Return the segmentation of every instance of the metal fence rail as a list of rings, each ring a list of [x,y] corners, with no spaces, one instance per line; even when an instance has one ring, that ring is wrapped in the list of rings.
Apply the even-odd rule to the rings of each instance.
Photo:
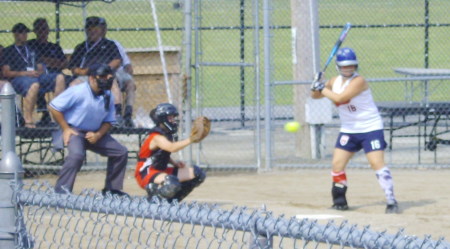
[[[450,244],[442,239],[436,241],[427,236],[423,239],[406,235],[401,231],[395,234],[373,231],[368,226],[361,228],[347,223],[335,224],[333,220],[325,224],[319,224],[316,220],[276,217],[264,209],[252,210],[245,207],[236,207],[231,210],[224,210],[213,204],[197,203],[169,203],[155,199],[151,203],[141,197],[122,197],[104,196],[93,190],[85,190],[81,195],[65,194],[56,194],[48,183],[36,182],[16,191],[16,200],[20,210],[23,210],[24,228],[18,221],[19,242],[22,243],[26,237],[25,229],[31,234],[29,244],[34,244],[36,248],[137,248],[262,248],[331,248],[335,246],[341,248],[450,248]]]

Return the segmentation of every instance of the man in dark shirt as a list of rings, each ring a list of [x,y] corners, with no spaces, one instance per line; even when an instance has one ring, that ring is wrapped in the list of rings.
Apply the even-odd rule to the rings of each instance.
[[[48,73],[61,73],[62,69],[66,68],[67,64],[67,60],[65,56],[61,47],[57,44],[48,41],[49,34],[50,30],[47,20],[44,18],[37,18],[33,24],[33,31],[36,35],[36,39],[29,40],[27,43],[28,47],[36,53],[36,62],[44,65],[44,67]],[[45,94],[41,93],[38,97],[37,104],[38,109],[44,110],[40,123],[43,125],[48,125],[51,121],[50,115],[46,109],[47,103],[45,98]],[[66,76],[65,79],[68,80],[70,76]]]
[[[65,88],[65,82],[62,74],[47,74],[42,64],[36,63],[36,53],[27,46],[27,34],[30,30],[22,23],[18,23],[12,27],[12,32],[14,36],[14,44],[4,49],[2,57],[2,71],[5,78],[11,82],[16,92],[24,97],[23,106],[23,114],[25,122],[25,127],[30,128],[34,128],[35,126],[33,118],[33,113],[39,92],[45,93],[53,91],[55,96],[62,92]]]
[[[7,83],[6,79],[5,81],[3,75],[0,69],[0,92],[2,88],[5,83]],[[0,59],[2,56],[4,47],[2,46],[4,45],[0,45]]]
[[[95,63],[106,64],[110,66],[113,70],[117,70],[121,64],[121,56],[114,42],[103,38],[101,23],[102,22],[101,18],[94,16],[86,18],[85,29],[87,40],[77,45],[75,48],[68,66],[72,71],[73,75],[80,77],[71,82],[71,86],[86,81],[88,68]]]
[[[49,26],[46,19],[42,18],[37,18],[33,24],[33,31],[36,35],[36,39],[28,40],[27,44],[30,48],[36,52],[36,62],[44,64],[48,72],[53,73],[60,73],[67,65],[67,61],[66,57],[63,52],[62,48],[57,44],[48,41],[49,32],[50,32]]]

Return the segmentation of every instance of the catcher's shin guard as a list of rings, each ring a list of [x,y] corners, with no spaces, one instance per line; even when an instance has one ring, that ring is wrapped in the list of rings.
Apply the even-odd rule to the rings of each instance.
[[[147,193],[147,200],[150,201],[155,197],[159,199],[160,197],[158,195],[158,184],[153,183],[149,183],[146,187],[145,189]]]
[[[191,180],[183,182],[181,182],[181,189],[173,198],[173,199],[177,199],[179,201],[183,200],[188,194],[192,192],[194,188],[199,186],[199,185],[205,181],[206,175],[203,170],[199,167],[194,165],[193,167],[194,171],[195,178]]]
[[[342,184],[333,182],[332,188],[333,208],[339,210],[348,210],[348,206],[347,202],[346,197],[347,186],[346,186]]]

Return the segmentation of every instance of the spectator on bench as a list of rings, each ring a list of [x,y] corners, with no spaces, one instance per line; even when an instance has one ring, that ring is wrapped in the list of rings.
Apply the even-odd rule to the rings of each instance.
[[[12,31],[14,38],[14,44],[5,48],[2,58],[2,70],[3,74],[12,84],[15,91],[24,97],[23,104],[23,116],[26,128],[36,128],[33,117],[33,113],[36,103],[39,91],[46,92],[54,91],[55,97],[65,89],[65,83],[63,74],[51,73],[46,73],[42,64],[37,64],[35,60],[35,52],[26,44],[27,40],[27,35],[30,30],[27,26],[22,23],[18,23],[13,26]]]
[[[86,18],[85,29],[87,39],[76,46],[69,63],[69,67],[72,71],[73,75],[78,77],[70,83],[70,87],[81,83],[87,80],[87,74],[89,66],[98,63],[109,65],[113,71],[117,70],[121,65],[122,59],[118,49],[114,42],[104,38],[102,26],[105,19],[95,16]],[[114,104],[121,104],[121,94],[113,96],[120,99],[116,99]],[[121,92],[116,82],[112,88],[113,92]]]
[[[133,68],[130,60],[123,46],[116,40],[110,40],[114,42],[117,47],[122,58],[122,62],[115,74],[117,82],[119,87],[111,89],[116,101],[115,107],[116,111],[116,118],[120,126],[130,127],[134,127],[134,124],[132,120],[133,106],[135,101],[136,93],[136,86],[132,77],[133,73]],[[103,32],[103,37],[107,39],[106,37],[107,29],[107,24],[105,19],[101,17],[101,25]],[[121,91],[126,93],[125,103],[125,107],[122,120],[122,107],[123,99],[122,101]]]
[[[36,62],[44,65],[45,69],[48,73],[62,73],[62,69],[66,68],[68,63],[65,55],[62,48],[58,44],[50,42],[48,40],[50,29],[47,20],[44,18],[37,18],[33,24],[33,31],[36,35],[36,39],[29,40],[27,44],[36,54]],[[38,97],[37,103],[38,109],[46,109],[47,102],[46,104],[45,94],[41,91]],[[44,111],[40,123],[43,125],[48,125],[51,121],[48,111]]]
[[[5,83],[6,84],[9,81],[4,80],[3,74],[2,73],[0,69],[0,92],[3,87]],[[4,49],[3,45],[0,45],[0,58],[2,58],[3,50]]]

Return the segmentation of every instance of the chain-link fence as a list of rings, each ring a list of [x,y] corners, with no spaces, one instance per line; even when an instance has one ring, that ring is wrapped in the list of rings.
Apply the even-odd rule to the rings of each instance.
[[[449,22],[443,9],[450,7],[447,1],[365,1],[357,4],[353,1],[317,1],[317,11],[319,26],[319,40],[314,44],[314,37],[301,37],[309,33],[306,23],[314,19],[314,10],[311,18],[302,18],[298,13],[309,15],[311,1],[298,1],[299,8],[287,1],[272,2],[270,16],[272,29],[270,35],[272,70],[272,96],[265,101],[271,100],[272,116],[270,137],[273,142],[272,166],[325,166],[329,165],[340,127],[340,123],[337,110],[331,102],[319,103],[309,101],[309,86],[315,72],[322,68],[345,23],[349,22],[353,25],[342,47],[352,47],[356,52],[359,63],[358,70],[368,81],[375,101],[384,120],[385,136],[389,145],[386,151],[386,161],[391,166],[410,166],[414,165],[433,166],[444,166],[448,160],[448,111],[448,99],[445,95],[450,74],[446,60],[449,47],[442,37],[449,34]],[[305,40],[320,47],[320,67],[316,67],[315,60],[307,55],[295,55],[296,50],[314,50],[314,47],[302,48],[298,41],[305,42]],[[303,128],[297,134],[287,133],[283,130],[283,124],[289,119],[295,119],[303,123]],[[366,167],[367,162],[363,153],[355,155],[350,165]],[[338,74],[334,69],[334,58],[324,77],[328,79]],[[314,120],[310,125],[306,122],[305,113],[308,108],[313,109]]]
[[[204,142],[201,151],[202,162],[212,165],[256,166],[260,144],[258,141],[259,127],[257,123],[258,115],[258,101],[257,97],[259,84],[258,78],[259,62],[259,32],[256,32],[258,25],[261,11],[259,1],[240,1],[195,1],[194,10],[195,15],[194,19],[195,55],[195,88],[191,90],[196,91],[193,100],[198,111],[211,118],[215,121],[213,131],[210,138]]]
[[[19,232],[18,243],[22,249],[32,245],[36,248],[145,248],[267,248],[434,248],[448,248],[449,244],[443,240],[434,241],[429,238],[421,239],[405,235],[401,231],[396,234],[389,234],[372,231],[369,227],[359,228],[346,222],[336,224],[332,221],[322,225],[315,220],[276,217],[266,210],[250,210],[245,207],[237,207],[231,210],[225,210],[213,205],[198,203],[169,203],[155,199],[149,203],[145,198],[106,196],[92,190],[86,190],[81,195],[55,194],[52,186],[40,183],[34,183],[17,192],[18,214],[19,220],[17,228]]]
[[[65,149],[55,144],[58,128],[48,115],[47,104],[66,89],[86,80],[86,67],[95,62],[107,63],[117,68],[124,67],[124,75],[118,75],[112,90],[119,122],[110,133],[130,150],[129,167],[136,163],[136,152],[153,124],[147,113],[159,103],[170,101],[178,107],[183,121],[202,114],[213,120],[212,133],[204,142],[194,147],[194,162],[203,166],[253,169],[263,165],[286,166],[328,166],[339,128],[339,120],[335,108],[328,102],[313,115],[328,120],[310,126],[304,122],[301,131],[295,134],[285,132],[282,127],[287,120],[304,120],[303,103],[299,99],[308,101],[309,85],[317,65],[325,60],[344,23],[351,22],[353,27],[343,45],[356,49],[359,61],[359,71],[368,81],[385,123],[388,164],[395,166],[413,165],[444,166],[448,158],[448,99],[445,94],[450,74],[447,69],[446,52],[450,49],[445,41],[450,25],[447,17],[448,1],[392,1],[300,1],[304,12],[317,12],[319,35],[313,44],[320,52],[319,63],[309,56],[297,56],[297,37],[312,40],[295,27],[300,16],[294,13],[293,1],[243,0],[149,0],[83,1],[0,1],[3,24],[0,28],[0,43],[2,47],[2,79],[12,82],[17,93],[17,124],[16,149],[28,175],[58,172],[64,160]],[[322,236],[329,230],[339,246],[370,247],[360,241],[367,230],[357,232],[359,240],[345,241],[352,236],[341,237],[340,230],[331,224],[313,233]],[[105,170],[105,158],[88,153],[82,170]],[[202,226],[198,235],[193,236],[180,232],[185,244],[192,240],[206,244],[221,244],[224,236],[213,235],[214,241],[193,238],[204,237]],[[306,244],[311,238],[289,234],[282,226],[277,232],[271,230],[269,235],[287,235]],[[358,153],[352,160],[351,166],[367,165],[364,155]],[[173,220],[168,224],[152,222],[158,231],[167,228],[172,235]],[[272,218],[270,229],[278,224],[287,225],[299,222]],[[134,70],[129,71],[123,54],[116,40],[124,49]],[[307,65],[308,72],[298,77],[296,65]],[[240,237],[245,244],[251,241],[248,228]],[[369,243],[380,241],[383,236],[367,237]],[[305,234],[309,234],[316,225],[309,223]],[[38,215],[46,218],[47,210],[37,210]],[[234,247],[236,238],[232,236],[226,241]],[[155,235],[158,246],[166,238]],[[86,224],[96,223],[97,219],[86,218]],[[132,225],[141,220],[133,213]],[[325,77],[334,75],[331,65]],[[106,219],[111,230],[117,224]],[[332,240],[320,238],[316,241],[328,243]],[[192,58],[186,66],[183,60],[188,56]],[[186,136],[188,129],[181,130],[180,136]],[[13,80],[26,75],[32,79]],[[93,243],[108,244],[92,238]],[[216,234],[217,226],[207,233]],[[184,37],[187,28],[192,37]],[[128,235],[136,231],[127,227]],[[413,240],[407,238],[403,242],[411,244]],[[221,234],[228,234],[230,230],[221,230]],[[57,224],[54,233],[61,233]],[[132,83],[124,80],[131,75]],[[33,87],[37,81],[41,89]],[[397,240],[397,235],[388,239]]]
[[[41,169],[45,168],[58,170],[64,159],[64,149],[55,142],[58,137],[58,126],[50,116],[47,107],[51,100],[70,87],[86,82],[89,65],[96,63],[106,63],[116,70],[116,79],[111,90],[117,122],[111,131],[115,137],[129,149],[131,165],[136,161],[136,154],[142,141],[153,124],[149,117],[150,110],[160,103],[171,102],[180,110],[181,116],[186,93],[185,83],[182,79],[182,53],[184,22],[183,3],[179,1],[150,1],[0,1],[2,15],[5,20],[1,28],[0,43],[4,47],[2,55],[3,80],[11,82],[17,94],[17,123],[18,127],[17,150],[22,161],[28,165],[36,165]],[[93,154],[88,154],[85,165],[96,165],[105,163],[103,159]],[[39,83],[39,91],[33,86]]]
[[[131,119],[132,125],[120,125],[112,130],[115,137],[129,148],[131,166],[136,161],[136,152],[152,123],[148,116],[148,111],[158,103],[172,100],[184,114],[195,116],[203,114],[213,119],[213,129],[208,139],[193,149],[194,161],[200,165],[254,168],[264,165],[287,166],[328,166],[339,128],[339,121],[336,110],[330,104],[313,115],[329,121],[310,126],[304,122],[300,133],[293,134],[284,132],[282,127],[286,120],[305,118],[297,111],[304,108],[297,100],[309,98],[307,82],[313,79],[314,69],[300,76],[303,80],[296,80],[295,66],[313,59],[306,56],[295,56],[295,39],[302,36],[303,31],[293,26],[298,15],[294,14],[291,1],[236,0],[232,1],[165,1],[161,0],[135,1],[116,0],[112,1],[0,1],[4,20],[0,35],[0,42],[15,60],[34,62],[34,67],[22,62],[22,70],[38,71],[43,64],[49,72],[64,73],[64,87],[74,79],[68,76],[81,74],[74,71],[84,58],[74,59],[77,45],[81,45],[80,50],[91,50],[95,43],[90,44],[85,19],[94,15],[102,18],[97,25],[105,25],[107,38],[118,41],[125,49],[133,67],[132,77],[137,90],[113,92],[123,119]],[[320,51],[319,64],[324,62],[343,25],[352,22],[352,30],[343,44],[356,49],[359,61],[359,71],[368,81],[384,119],[386,139],[389,143],[387,158],[390,165],[427,165],[444,164],[448,156],[446,85],[449,75],[445,58],[448,45],[444,42],[448,27],[445,10],[448,6],[447,1],[370,1],[358,4],[329,0],[315,2],[319,27],[319,35],[315,45]],[[58,92],[50,86],[57,85],[57,75],[42,78],[43,86],[49,82],[50,89],[43,87],[34,108],[26,97],[19,97],[16,102],[23,116],[18,116],[17,152],[27,168],[47,168],[58,171],[64,157],[64,149],[55,150],[53,140],[57,126],[48,123],[45,106]],[[19,34],[30,28],[27,39],[39,45],[36,27],[44,26],[38,18],[45,18],[49,27],[48,41],[59,44],[64,56],[57,57],[57,48],[32,53],[31,45],[29,50],[15,47],[16,38],[12,28],[20,22],[27,27],[15,27]],[[89,153],[83,168],[91,170],[104,163],[105,159]],[[356,154],[351,165],[366,165],[364,155]],[[186,17],[192,17],[188,28],[192,33],[189,41],[184,35]],[[182,65],[187,52],[191,57],[188,68]],[[327,79],[334,75],[332,64],[326,74]],[[308,1],[299,1],[304,3],[303,11],[310,11]],[[269,123],[263,123],[266,111],[271,118]],[[9,80],[13,80],[14,75],[2,75]],[[23,89],[16,89],[23,96],[27,92]],[[44,58],[61,59],[55,63]],[[184,11],[187,3],[190,7],[189,12]],[[183,79],[184,71],[191,76]],[[127,97],[134,94],[134,102]],[[316,62],[309,61],[309,67]]]

